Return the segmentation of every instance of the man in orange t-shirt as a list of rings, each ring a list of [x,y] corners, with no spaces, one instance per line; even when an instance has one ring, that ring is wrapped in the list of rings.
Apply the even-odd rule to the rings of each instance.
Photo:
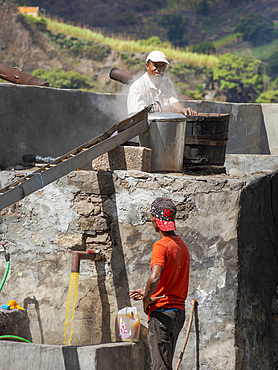
[[[175,234],[176,227],[175,222],[176,208],[173,202],[169,199],[159,197],[154,200],[151,206],[151,217],[154,228],[160,235],[161,239],[154,243],[150,265],[151,271],[147,281],[145,289],[141,288],[130,292],[130,297],[135,300],[143,300],[144,311],[148,316],[148,340],[150,348],[151,358],[151,367],[153,370],[172,369],[172,362],[178,336],[183,326],[185,318],[185,302],[188,291],[190,256],[188,248],[181,238]]]

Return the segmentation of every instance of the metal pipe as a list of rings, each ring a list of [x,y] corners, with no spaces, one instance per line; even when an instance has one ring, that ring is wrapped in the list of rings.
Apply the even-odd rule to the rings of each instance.
[[[86,259],[94,261],[95,260],[100,260],[101,258],[100,254],[97,253],[91,250],[87,250],[86,252],[84,251],[73,251],[72,256],[72,267],[71,271],[79,273],[80,271],[80,260],[82,259]]]
[[[0,291],[1,291],[3,286],[5,282],[9,271],[10,263],[10,255],[6,248],[5,249],[5,245],[2,243],[0,243],[1,246],[2,244],[3,250],[4,248],[6,262],[6,266],[3,278],[0,285]]]
[[[132,83],[135,76],[134,76],[130,73],[119,69],[117,68],[112,68],[109,74],[110,79],[112,79],[118,82],[120,82],[124,84],[128,84],[128,85]],[[188,96],[182,95],[184,94],[177,93],[179,100],[194,100],[194,99]]]
[[[134,76],[128,72],[120,70],[121,69],[116,68],[112,68],[109,74],[110,79],[112,79],[116,81],[120,82],[124,84],[129,84],[131,83]]]

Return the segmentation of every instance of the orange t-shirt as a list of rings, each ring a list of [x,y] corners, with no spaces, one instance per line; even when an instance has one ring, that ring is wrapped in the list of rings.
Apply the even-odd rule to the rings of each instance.
[[[149,316],[153,310],[164,308],[177,308],[185,311],[185,301],[187,297],[189,278],[190,254],[187,246],[181,238],[177,236],[166,236],[154,243],[150,265],[151,269],[155,265],[161,266],[163,270],[161,274],[159,283],[152,297],[165,295],[165,298],[161,298],[149,306]]]

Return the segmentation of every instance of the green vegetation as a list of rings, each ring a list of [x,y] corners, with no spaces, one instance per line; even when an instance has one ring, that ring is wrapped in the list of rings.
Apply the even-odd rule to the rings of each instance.
[[[227,53],[219,56],[219,61],[217,66],[213,68],[207,67],[195,67],[193,68],[184,63],[176,65],[172,68],[172,74],[177,77],[179,83],[176,85],[181,93],[198,99],[204,98],[205,90],[218,90],[216,97],[224,94],[228,101],[233,102],[255,102],[255,101],[263,91],[263,83],[262,62],[251,57],[243,58],[230,53]],[[192,78],[195,80],[200,80],[205,81],[203,85],[199,83],[194,90],[188,88],[188,83]]]
[[[188,49],[172,48],[170,42],[162,42],[158,36],[152,36],[147,39],[135,40],[130,40],[122,38],[108,37],[91,30],[69,25],[46,18],[33,19],[24,16],[21,20],[25,22],[26,27],[37,27],[40,31],[45,32],[54,43],[74,57],[82,57],[96,61],[103,62],[112,51],[117,51],[123,65],[133,73],[144,70],[144,61],[138,53],[146,53],[154,49],[162,50],[172,62],[168,69],[170,76],[176,79],[175,86],[179,92],[197,99],[205,98],[208,90],[214,91],[215,100],[222,99],[233,102],[277,102],[278,84],[276,80],[278,73],[278,52],[272,53],[268,52],[266,71],[269,77],[263,74],[263,62],[251,56],[254,51],[271,50],[271,45],[277,45],[278,39],[268,44],[247,50],[240,55],[229,53],[219,55],[215,54],[223,48],[238,43],[244,36],[244,28],[239,28],[242,32],[229,35],[222,39],[211,43],[206,41],[191,47],[192,52]],[[35,70],[33,74],[49,82],[51,87],[81,89],[92,91],[107,91],[108,88],[97,83],[94,76],[85,77],[73,71],[66,72],[61,69],[56,69],[48,72],[43,70]],[[270,23],[260,17],[246,17],[248,22],[253,19],[257,21],[252,23],[254,30],[259,25]],[[180,19],[182,25],[183,18],[177,17],[169,17],[167,28],[168,32]],[[184,39],[186,28],[181,33],[177,32],[176,40],[170,40],[177,43]],[[259,38],[261,43],[265,35]],[[246,23],[242,21],[241,27]]]
[[[144,70],[145,62],[146,61],[139,60],[141,59],[135,57],[134,53],[129,54],[131,55],[124,53],[120,53],[121,60],[127,65],[127,67],[133,71],[133,73],[136,73]]]
[[[212,54],[216,52],[216,49],[213,43],[206,41],[204,41],[199,44],[195,45],[193,45],[192,50],[193,52],[198,53],[209,54],[207,55]]]
[[[100,33],[95,32],[88,29],[82,28],[45,18],[47,25],[47,29],[53,33],[61,33],[74,38],[85,40],[107,45],[112,49],[119,52],[125,51],[128,52],[142,52],[146,53],[153,50],[153,45],[149,43],[149,39],[145,40],[128,40],[118,38],[106,37]],[[159,49],[166,54],[168,58],[181,62],[183,61],[191,65],[206,66],[204,65],[216,66],[218,62],[218,58],[215,56],[192,53],[181,49],[173,49],[167,44],[163,43],[161,48]]]
[[[207,0],[201,0],[198,5],[196,11],[197,9],[197,14],[203,16],[207,16],[209,14],[210,10],[209,5]]]
[[[111,49],[108,45],[104,45],[96,43],[92,41],[86,41],[82,40],[72,37],[68,37],[62,33],[54,34],[48,30],[48,34],[51,40],[52,41],[59,45],[60,49],[61,48],[67,49],[73,56],[85,57],[83,58],[93,59],[99,61],[103,61],[111,53]]]
[[[278,50],[278,39],[275,39],[270,43],[257,47],[251,49],[252,54],[255,58],[263,60],[269,60],[270,57],[274,50]]]
[[[240,39],[241,35],[240,33],[231,33],[223,38],[213,41],[212,43],[216,49],[217,50],[227,47],[232,46],[238,43]]]
[[[262,62],[258,60],[250,58],[241,58],[231,53],[227,53],[219,57],[219,63],[217,68],[213,70],[213,79],[218,85],[220,91],[222,91],[230,102],[254,102],[263,90],[263,77]]]
[[[278,77],[278,50],[277,50],[270,56],[269,61],[266,67],[267,74],[273,79],[274,78]]]
[[[256,99],[256,103],[278,103],[278,90],[270,90],[268,91],[263,93]]]
[[[60,68],[58,69],[52,69],[48,72],[42,69],[37,69],[33,71],[32,75],[33,75],[42,79],[49,82],[49,87],[68,89],[75,89],[90,90],[94,88],[94,85],[89,82],[87,77],[83,76],[78,73],[74,71],[70,71],[66,72]]]
[[[28,28],[31,28],[35,26],[38,29],[42,31],[46,31],[47,25],[46,19],[41,17],[37,18],[28,15],[18,14],[17,17],[18,21],[20,22]]]
[[[266,44],[272,42],[273,38],[274,30],[274,25],[273,21],[259,14],[250,14],[243,18],[238,24],[235,28],[235,33],[241,33],[243,40],[251,42],[255,46]]]
[[[183,17],[180,13],[178,14],[170,13],[172,14],[166,14],[158,18],[158,25],[167,29],[167,34],[168,40],[176,46],[181,45],[181,43],[184,37],[184,35],[187,31],[187,25],[188,19],[187,17]]]

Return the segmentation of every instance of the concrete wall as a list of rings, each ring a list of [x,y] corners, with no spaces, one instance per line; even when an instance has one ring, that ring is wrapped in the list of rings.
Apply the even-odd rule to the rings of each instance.
[[[186,307],[188,321],[191,301],[194,297],[198,302],[198,311],[181,368],[194,369],[197,363],[204,369],[232,369],[255,368],[253,358],[267,369],[273,369],[273,336],[265,334],[273,332],[271,304],[277,284],[277,225],[278,210],[277,193],[278,175],[259,175],[242,178],[232,178],[228,176],[199,176],[149,174],[137,171],[115,171],[111,173],[99,173],[91,171],[77,171],[68,175],[1,212],[0,237],[11,253],[11,272],[1,293],[1,303],[8,303],[10,299],[16,299],[26,310],[29,322],[27,333],[32,342],[59,345],[63,344],[67,293],[70,276],[72,250],[90,248],[101,251],[106,257],[102,262],[81,261],[79,290],[74,321],[73,345],[84,345],[110,342],[114,340],[114,323],[118,309],[132,305],[138,308],[141,321],[141,339],[145,340],[147,323],[140,303],[129,302],[129,290],[144,285],[147,278],[152,245],[158,237],[152,227],[149,216],[149,205],[156,196],[169,196],[176,202],[178,210],[177,226],[178,232],[188,244],[191,255],[190,286]],[[179,337],[174,363],[176,363],[185,337],[186,326]]]
[[[7,84],[0,84],[0,100],[1,144],[0,168],[6,168],[12,166],[21,161],[24,154],[30,154],[55,157],[62,155],[103,132],[113,124],[126,117],[126,96],[120,95],[88,93],[83,91]],[[278,104],[245,104],[223,103],[203,101],[190,101],[182,103],[192,107],[201,113],[231,113],[227,153],[242,154],[278,154],[277,144],[278,140],[277,118]]]
[[[262,104],[262,109],[263,121],[262,123],[265,128],[266,133],[271,154],[278,154],[278,129],[277,108],[277,104]]]
[[[242,175],[249,175],[255,172],[270,170],[274,171],[278,169],[278,155],[266,155],[244,154],[226,154],[224,166],[228,175],[232,169],[236,169],[242,172],[241,176]]]
[[[226,152],[229,154],[278,154],[276,145],[278,137],[277,129],[278,125],[277,115],[278,109],[278,104],[255,104],[233,103],[224,103],[205,101],[188,101],[183,103],[184,106],[189,106],[196,110],[199,113],[228,113],[231,115],[229,127],[229,138]]]
[[[89,93],[77,90],[68,90],[29,86],[5,84],[0,84],[0,101],[1,143],[0,168],[12,166],[21,161],[24,154],[30,154],[56,157],[66,153],[104,132],[115,123],[126,117],[125,102],[120,95],[116,97],[109,94],[103,94]]]
[[[20,343],[1,341],[0,348],[1,358],[6,360],[1,362],[1,370],[10,370],[12,366],[14,369],[24,368],[30,370],[48,370],[52,369],[67,370],[102,370],[106,369],[123,370],[127,370],[131,369],[138,370],[142,370],[144,366],[144,348],[142,343],[117,343],[82,347],[72,346],[62,346],[44,345]]]

